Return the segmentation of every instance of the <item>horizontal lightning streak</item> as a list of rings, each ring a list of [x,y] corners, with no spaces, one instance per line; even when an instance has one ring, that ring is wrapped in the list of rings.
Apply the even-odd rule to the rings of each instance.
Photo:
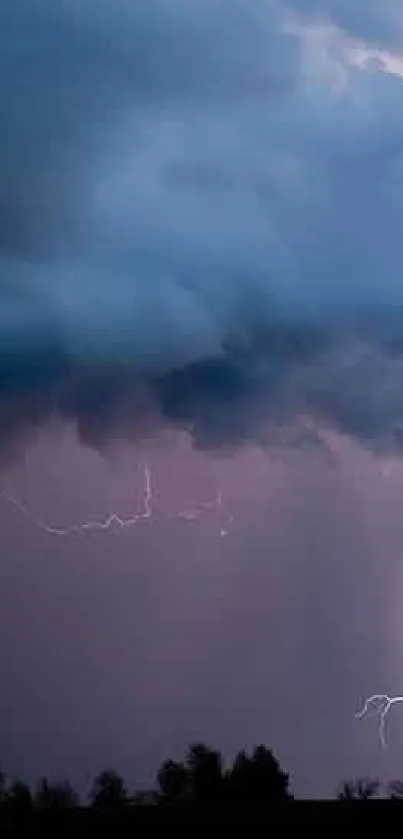
[[[403,703],[403,696],[395,696],[391,697],[386,694],[375,694],[367,697],[361,710],[354,715],[358,719],[362,719],[368,712],[370,708],[375,702],[379,703],[377,710],[380,719],[378,732],[381,744],[386,749],[386,733],[385,731],[387,716],[393,705],[400,703]]]
[[[66,536],[83,531],[96,530],[108,530],[115,526],[121,529],[133,526],[142,521],[150,520],[155,516],[152,508],[153,496],[151,473],[147,464],[144,469],[144,490],[142,507],[139,512],[130,517],[123,518],[114,512],[103,520],[91,520],[78,524],[74,524],[67,527],[60,527],[49,524],[30,510],[16,497],[4,490],[0,491],[0,499],[2,499],[18,510],[25,518],[43,532],[51,535]],[[221,490],[218,490],[216,499],[212,501],[200,502],[198,506],[188,507],[169,517],[171,518],[192,521],[201,516],[207,511],[221,511],[223,502]],[[232,514],[226,514],[225,526],[223,525],[220,530],[220,537],[228,535],[228,524],[234,520]]]

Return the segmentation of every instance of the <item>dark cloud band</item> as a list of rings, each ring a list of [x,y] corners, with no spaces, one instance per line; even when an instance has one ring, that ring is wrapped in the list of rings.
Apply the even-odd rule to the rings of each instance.
[[[401,34],[396,17],[376,4],[327,4],[231,0],[186,0],[101,3],[90,0],[5,2],[0,9],[0,422],[4,443],[54,414],[77,423],[84,441],[101,446],[116,435],[135,437],[165,423],[188,429],[198,445],[213,446],[264,438],[268,426],[282,428],[307,414],[318,424],[332,424],[374,446],[399,443],[402,417],[401,390],[402,311],[401,256],[403,90],[398,74],[349,64],[346,37],[361,39],[362,50],[374,44],[397,51]],[[321,51],[303,51],[303,37],[330,20],[343,48],[325,56],[331,81],[322,82]],[[303,22],[300,32],[295,24],[296,11]]]

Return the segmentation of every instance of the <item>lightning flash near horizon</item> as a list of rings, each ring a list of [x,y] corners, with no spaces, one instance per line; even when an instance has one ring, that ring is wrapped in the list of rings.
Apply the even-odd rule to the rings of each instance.
[[[142,505],[139,511],[132,516],[124,518],[113,512],[102,520],[90,519],[82,523],[61,527],[50,524],[34,513],[20,500],[5,490],[0,490],[0,498],[20,512],[23,516],[40,530],[50,535],[67,536],[83,531],[96,530],[108,530],[115,526],[120,529],[136,525],[142,521],[154,519],[153,503],[154,497],[151,469],[145,464],[144,471],[144,488]],[[168,518],[181,519],[193,521],[208,511],[214,511],[221,512],[223,508],[223,501],[221,489],[218,489],[216,498],[211,501],[200,502],[194,506],[188,506],[176,513],[170,514]],[[220,531],[221,538],[229,534],[228,526],[233,520],[233,515],[225,512]]]
[[[376,710],[379,715],[380,720],[378,729],[380,741],[383,748],[386,748],[386,723],[387,717],[393,705],[400,703],[403,703],[403,696],[395,696],[391,697],[386,694],[375,694],[366,698],[362,709],[355,714],[356,719],[362,719],[369,711],[371,706],[375,703],[379,703],[379,704]]]

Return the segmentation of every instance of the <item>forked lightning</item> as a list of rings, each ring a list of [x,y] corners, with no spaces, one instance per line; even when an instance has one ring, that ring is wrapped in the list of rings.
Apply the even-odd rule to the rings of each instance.
[[[374,703],[378,703],[377,710],[380,719],[378,732],[381,744],[386,749],[386,723],[387,717],[393,705],[400,703],[403,703],[403,696],[390,696],[386,694],[375,694],[368,697],[365,701],[361,710],[356,713],[356,718],[361,719],[367,714]]]
[[[85,522],[64,527],[55,526],[48,523],[30,510],[18,498],[4,490],[0,491],[0,498],[7,502],[15,508],[28,520],[44,533],[59,536],[68,536],[82,531],[97,530],[108,530],[115,527],[122,529],[133,526],[143,521],[150,520],[154,517],[153,504],[153,492],[151,472],[147,464],[144,468],[144,489],[142,505],[139,511],[132,516],[123,518],[113,511],[105,520],[89,520]],[[221,490],[218,490],[217,497],[212,501],[202,502],[194,506],[187,506],[182,510],[175,514],[168,516],[168,518],[183,519],[192,521],[209,511],[222,511],[223,503]],[[229,523],[233,521],[233,516],[225,513],[225,520],[222,524],[220,531],[220,537],[227,536]]]

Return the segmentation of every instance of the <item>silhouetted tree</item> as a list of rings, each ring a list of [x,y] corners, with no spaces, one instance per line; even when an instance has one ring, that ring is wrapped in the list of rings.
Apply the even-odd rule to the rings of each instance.
[[[354,785],[354,781],[343,781],[339,787],[337,794],[337,798],[340,800],[346,800],[344,801],[352,800],[356,798],[355,794]]]
[[[226,775],[223,774],[221,754],[202,743],[195,743],[190,746],[184,763],[171,760],[165,761],[158,772],[158,781],[162,801],[177,804],[186,802],[204,806],[215,806],[219,804],[230,803],[244,805],[262,805],[270,802],[287,800],[292,797],[288,790],[289,776],[281,770],[278,762],[270,750],[262,746],[257,746],[250,756],[244,751],[238,753],[232,767]]]
[[[377,779],[365,778],[361,778],[354,780],[350,780],[343,782],[342,786],[337,796],[339,800],[368,800],[375,797],[380,787],[380,783]]]
[[[185,765],[181,762],[168,760],[163,763],[158,772],[157,777],[158,785],[161,792],[163,802],[173,804],[183,803],[189,795],[188,773]]]
[[[32,811],[34,803],[30,788],[26,783],[21,780],[17,779],[10,783],[5,792],[4,799],[5,806],[8,812],[17,815],[27,815]]]
[[[289,776],[281,770],[279,763],[270,750],[262,745],[256,746],[250,757],[244,750],[236,755],[233,765],[227,776],[227,782],[229,794],[229,798],[232,803],[261,805],[271,802],[285,801],[292,797],[288,790]]]
[[[65,810],[77,807],[79,803],[79,796],[68,781],[50,783],[46,778],[41,778],[34,796],[34,806],[38,809]]]
[[[390,799],[395,800],[399,800],[403,802],[403,782],[399,780],[393,780],[388,783],[387,788],[389,795]]]
[[[224,781],[222,771],[222,757],[219,751],[214,751],[206,745],[202,743],[195,743],[189,747],[186,759],[186,767],[188,779],[189,791],[192,799],[195,803],[212,805],[217,803],[223,799],[224,787]]]
[[[107,809],[116,809],[126,805],[130,802],[125,782],[123,778],[118,773],[113,770],[105,770],[98,775],[95,780],[90,795],[90,802],[92,806]]]

